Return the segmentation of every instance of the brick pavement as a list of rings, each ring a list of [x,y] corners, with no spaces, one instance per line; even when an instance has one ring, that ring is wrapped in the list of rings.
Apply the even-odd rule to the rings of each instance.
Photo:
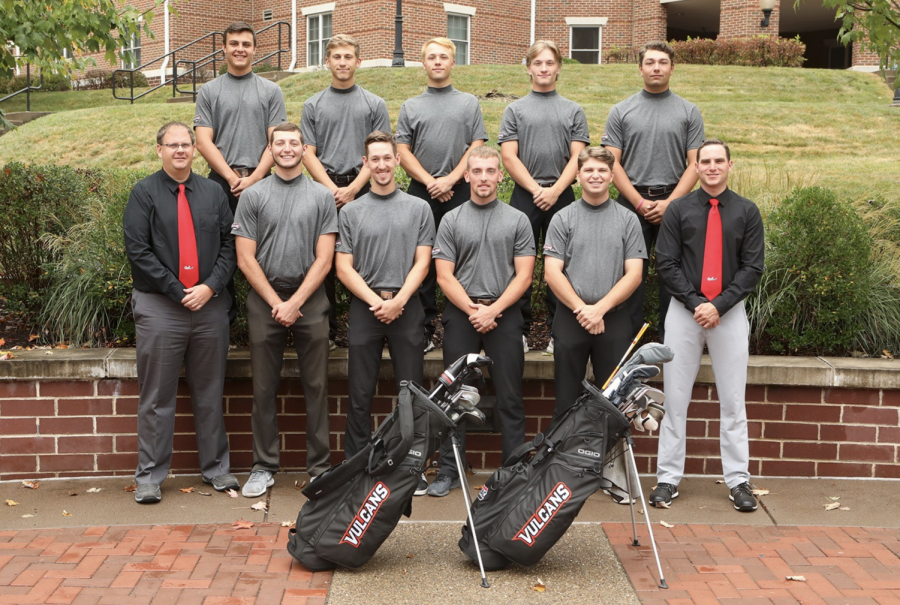
[[[656,588],[658,574],[646,529],[639,526],[640,548],[631,547],[632,529],[630,524],[603,523],[604,528],[642,603],[653,605],[723,604],[728,605],[900,605],[900,529],[880,529],[849,527],[799,527],[681,524],[666,528],[657,523],[653,527],[669,590]],[[806,582],[785,580],[787,575],[805,576]]]
[[[12,531],[0,531],[0,603],[28,604],[35,603],[83,605],[107,604],[122,605],[167,604],[190,605],[324,605],[333,573],[313,573],[294,562],[285,549],[289,530],[277,524],[261,524],[249,529],[235,529],[230,525],[134,526]]]

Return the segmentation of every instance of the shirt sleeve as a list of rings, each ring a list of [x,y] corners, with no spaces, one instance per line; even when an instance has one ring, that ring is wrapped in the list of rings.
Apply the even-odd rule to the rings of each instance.
[[[282,89],[276,85],[269,103],[269,108],[267,125],[267,129],[287,121],[286,109]]]
[[[417,198],[415,199],[421,202],[420,219],[420,224],[417,242],[417,246],[433,246],[435,239],[435,230],[434,221],[431,210],[427,203]]]
[[[745,298],[756,288],[764,269],[764,227],[758,207],[751,203],[747,213],[747,222],[740,249],[740,265],[732,280],[719,296],[711,301],[721,316]]]
[[[456,263],[458,253],[454,239],[455,215],[445,216],[437,232],[432,253],[432,258],[445,260]]]
[[[397,122],[396,135],[396,140],[398,144],[402,144],[412,146],[414,141],[414,136],[411,123],[410,124],[409,113],[405,102],[400,109]]]
[[[584,142],[590,145],[590,133],[585,113],[582,107],[579,105],[574,113],[571,136],[571,140]]]
[[[374,106],[373,119],[373,130],[380,130],[389,133],[391,132],[390,118],[385,101],[381,98],[377,96],[377,102]]]
[[[346,209],[338,215],[339,230],[339,234],[337,239],[335,248],[336,252],[351,254],[353,253],[352,236],[352,225],[350,219],[351,213]]]
[[[467,143],[470,145],[476,140],[487,141],[489,138],[486,129],[480,104],[476,97],[472,104],[472,109],[471,134]]]
[[[536,245],[534,239],[533,231],[526,216],[523,213],[519,218],[516,228],[516,237],[514,247],[514,257],[525,256],[536,256]]]
[[[625,253],[625,259],[639,259],[648,260],[648,255],[639,221],[636,214],[627,210],[624,211],[625,219],[624,249]]]
[[[564,261],[567,245],[568,236],[567,227],[563,218],[562,214],[558,212],[551,220],[545,236],[545,242],[543,248],[544,255]]]
[[[195,114],[194,119],[194,127],[204,127],[215,128],[213,121],[212,100],[212,83],[210,83],[200,89],[197,97]]]
[[[323,216],[324,218],[319,235],[325,234],[339,233],[338,216],[333,197],[328,191],[322,193],[321,202],[323,209]]]
[[[517,127],[517,121],[514,109],[508,105],[503,114],[499,128],[498,143],[502,143],[519,139]]]
[[[301,132],[304,144],[306,144],[314,147],[318,147],[316,132],[315,109],[312,99],[303,104],[301,119]]]
[[[604,132],[601,138],[601,145],[605,147],[607,146],[622,150],[624,146],[623,142],[624,138],[623,127],[620,110],[618,105],[612,107],[607,119]]]
[[[687,142],[687,150],[697,149],[705,139],[705,133],[703,117],[698,107],[692,103],[688,121]]]
[[[703,302],[697,292],[684,273],[681,260],[682,254],[682,245],[679,208],[678,204],[670,204],[663,217],[656,245],[657,269],[671,295],[677,300],[683,304],[686,309],[693,313],[694,309]]]
[[[253,191],[255,185],[249,188],[240,196],[231,227],[231,233],[236,236],[239,236],[256,241],[258,238],[258,208],[256,191]]]

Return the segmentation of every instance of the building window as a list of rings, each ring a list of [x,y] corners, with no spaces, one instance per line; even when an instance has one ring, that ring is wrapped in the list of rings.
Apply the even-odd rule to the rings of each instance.
[[[455,63],[461,65],[469,65],[469,47],[470,17],[467,15],[462,15],[448,14],[448,38],[456,45],[456,54]]]
[[[274,19],[274,13],[273,9],[265,9],[262,13],[262,19],[264,22],[273,21]]]
[[[315,15],[311,15],[307,17],[307,38],[308,42],[307,57],[307,66],[318,66],[324,63],[325,55],[325,49],[332,35],[332,13],[322,13]]]
[[[141,34],[142,18],[139,18],[138,26],[139,30],[129,37],[123,50],[125,52],[131,52],[134,57],[129,61],[123,58],[123,69],[135,69],[142,64],[141,61]]]
[[[565,19],[570,28],[569,51],[569,57],[583,64],[600,64],[602,60],[601,50],[602,46],[602,29],[608,20],[607,18],[571,17]]]

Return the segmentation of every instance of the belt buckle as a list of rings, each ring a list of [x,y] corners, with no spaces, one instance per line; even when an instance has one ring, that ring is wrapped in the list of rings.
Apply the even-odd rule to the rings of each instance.
[[[490,306],[494,301],[490,299],[482,298],[478,298],[474,301],[478,304],[485,306]]]
[[[395,296],[394,292],[388,291],[380,291],[379,293],[382,299],[385,300],[392,300]]]
[[[244,178],[250,176],[250,172],[249,168],[243,167],[232,167],[232,169],[239,177]]]

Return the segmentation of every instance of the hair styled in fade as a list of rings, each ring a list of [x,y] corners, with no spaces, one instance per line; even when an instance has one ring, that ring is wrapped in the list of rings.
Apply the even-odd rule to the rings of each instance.
[[[701,143],[697,150],[697,160],[699,163],[701,151],[706,147],[711,146],[722,146],[725,150],[726,154],[726,158],[729,162],[731,159],[729,146],[724,142],[721,139],[708,139]]]
[[[285,121],[275,126],[269,135],[269,144],[271,145],[274,140],[274,134],[277,132],[297,132],[300,136],[300,141],[303,145],[303,139],[302,132],[299,126],[294,123],[289,121]]]
[[[257,44],[257,40],[255,31],[248,23],[241,21],[236,21],[227,26],[223,33],[223,44],[227,45],[229,34],[236,33],[248,32],[252,34],[254,48]]]
[[[483,145],[472,148],[467,157],[467,163],[466,170],[470,169],[472,158],[485,159],[496,159],[500,168],[502,168],[502,162],[500,153],[495,148]]]
[[[603,147],[596,146],[583,149],[579,154],[577,160],[579,172],[585,163],[590,159],[596,159],[606,164],[612,172],[615,164],[615,158],[610,151]]]
[[[376,143],[390,143],[395,156],[397,153],[397,143],[395,137],[391,134],[377,129],[368,135],[365,140],[364,147],[366,156],[368,156],[370,145]]]

